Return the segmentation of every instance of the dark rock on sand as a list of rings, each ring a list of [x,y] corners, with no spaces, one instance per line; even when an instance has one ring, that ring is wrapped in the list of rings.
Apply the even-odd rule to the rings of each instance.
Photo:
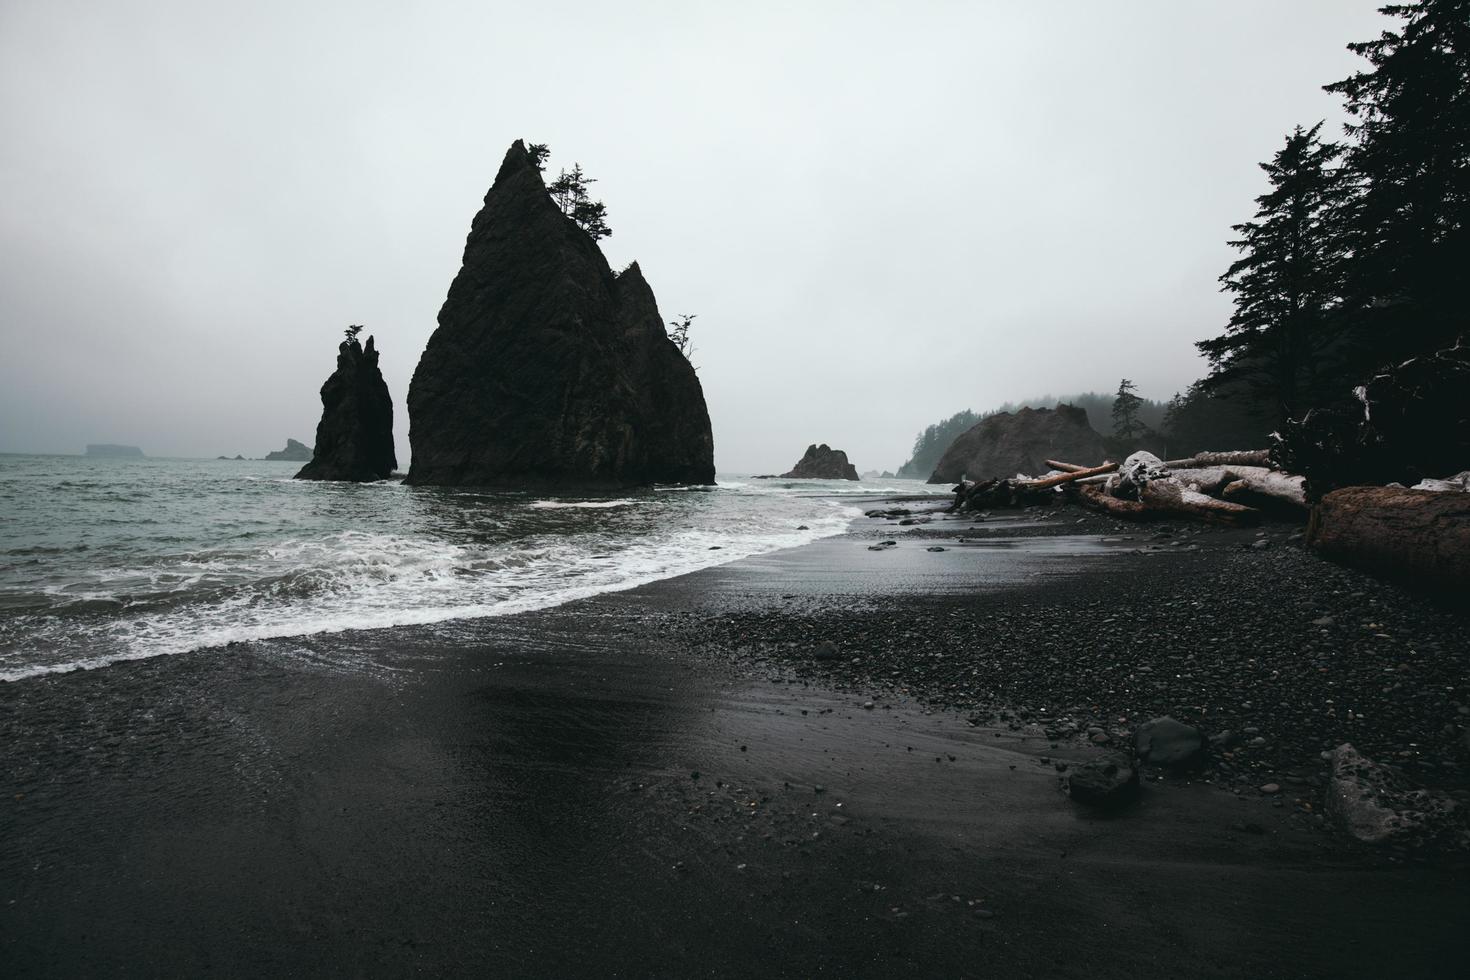
[[[264,459],[268,461],[287,461],[306,462],[313,458],[313,450],[295,439],[288,438],[284,449],[267,453]]]
[[[1411,787],[1402,775],[1361,755],[1350,743],[1343,743],[1327,754],[1331,772],[1326,794],[1326,810],[1337,825],[1355,839],[1368,844],[1395,843],[1419,845],[1438,840],[1452,847],[1464,848],[1470,845],[1470,837],[1465,830],[1465,816],[1455,802],[1425,789]]]
[[[1152,720],[1139,727],[1135,734],[1135,750],[1141,764],[1176,770],[1200,769],[1206,758],[1208,742],[1204,734],[1198,729],[1164,716]]]
[[[702,389],[692,366],[669,339],[652,291],[636,263],[615,275],[594,240],[554,204],[524,144],[512,144],[471,226],[461,264],[411,382],[408,397],[412,462],[407,481],[412,484],[608,488],[658,483],[709,484],[714,482],[713,439]]]
[[[987,417],[957,438],[946,451],[927,482],[932,484],[957,482],[963,478],[978,480],[1013,477],[1019,473],[1036,476],[1049,470],[1045,460],[1054,459],[1085,465],[1100,463],[1105,453],[1103,438],[1089,426],[1084,409],[1064,404],[1052,409],[1021,408],[1017,413],[1002,412]]]
[[[1099,758],[1076,764],[1060,779],[1071,800],[1100,809],[1112,809],[1127,805],[1137,797],[1139,790],[1139,775],[1127,758],[1118,754],[1109,754]]]
[[[338,346],[337,368],[320,389],[324,412],[317,428],[314,457],[296,475],[297,479],[367,482],[387,478],[397,466],[392,431],[393,412],[391,398],[378,364],[379,354],[370,335],[365,346],[359,344],[354,334]]]
[[[803,456],[783,478],[824,479],[834,480],[839,479],[857,481],[859,477],[854,465],[850,463],[844,451],[831,449],[827,444],[811,444]]]

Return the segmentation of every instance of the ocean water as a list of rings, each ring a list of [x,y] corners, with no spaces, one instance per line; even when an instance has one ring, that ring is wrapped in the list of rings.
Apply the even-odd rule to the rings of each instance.
[[[949,489],[903,480],[868,483],[721,478],[718,487],[658,489],[616,496],[552,498],[535,494],[406,487],[395,480],[363,485],[294,481],[295,463],[0,455],[0,680],[175,653],[242,640],[503,615],[624,588],[841,533],[860,512],[853,499],[876,493],[942,493]]]

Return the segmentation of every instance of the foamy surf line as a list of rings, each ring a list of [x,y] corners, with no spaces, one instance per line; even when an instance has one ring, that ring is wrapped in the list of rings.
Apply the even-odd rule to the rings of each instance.
[[[832,500],[836,513],[806,530],[766,538],[721,545],[719,550],[690,551],[664,566],[630,574],[615,580],[573,585],[557,591],[514,596],[495,602],[456,606],[446,605],[391,609],[353,609],[328,613],[312,609],[296,610],[301,618],[291,619],[292,608],[272,610],[273,624],[223,628],[212,632],[199,630],[196,624],[179,624],[180,635],[134,640],[142,649],[135,646],[102,656],[0,671],[0,682],[15,682],[48,675],[99,669],[111,665],[222,648],[230,642],[249,642],[466,621],[532,612],[600,595],[623,591],[756,556],[808,544],[845,533],[863,511]]]
[[[608,509],[632,506],[635,502],[631,500],[623,499],[622,500],[602,501],[570,502],[550,500],[538,500],[528,505],[533,509]]]

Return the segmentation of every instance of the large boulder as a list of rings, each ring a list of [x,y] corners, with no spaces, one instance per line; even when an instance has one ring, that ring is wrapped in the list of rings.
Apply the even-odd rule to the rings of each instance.
[[[850,463],[844,451],[831,449],[827,444],[811,444],[803,456],[789,472],[782,474],[782,478],[799,478],[858,481],[859,476],[854,465]]]
[[[364,347],[353,334],[339,346],[336,369],[323,385],[320,393],[324,412],[317,428],[314,456],[296,475],[297,479],[367,482],[387,478],[397,466],[392,429],[393,413],[391,397],[378,364],[379,355],[371,335]]]
[[[1135,733],[1135,750],[1140,763],[1176,771],[1186,771],[1201,768],[1206,760],[1208,741],[1202,731],[1164,715],[1141,725]]]
[[[1064,404],[1052,409],[1021,408],[1017,413],[1001,412],[988,416],[958,437],[945,452],[930,478],[928,483],[955,483],[964,478],[977,481],[1013,477],[1018,474],[1037,475],[1049,470],[1046,459],[1055,459],[1083,465],[1100,464],[1105,453],[1103,438],[1089,426],[1084,409]]]
[[[1120,753],[1108,753],[1100,757],[1076,764],[1060,780],[1062,788],[1072,800],[1100,810],[1112,810],[1126,806],[1138,798],[1140,787],[1139,775],[1129,759]]]
[[[615,275],[592,237],[557,208],[523,143],[512,144],[470,230],[462,261],[407,393],[413,463],[406,481],[413,484],[594,489],[663,483],[708,485],[714,481],[713,440],[707,408],[695,370],[668,337],[652,291],[636,263]]]
[[[303,462],[310,461],[313,457],[313,450],[295,439],[287,438],[285,449],[276,451],[268,452],[264,459],[268,461],[288,461]]]

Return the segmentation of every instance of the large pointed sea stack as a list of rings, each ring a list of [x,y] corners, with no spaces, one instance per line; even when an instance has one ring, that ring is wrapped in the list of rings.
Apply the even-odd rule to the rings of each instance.
[[[554,204],[526,148],[519,140],[510,147],[469,233],[462,263],[411,382],[408,397],[412,462],[407,482],[415,484],[598,489],[658,483],[708,484],[714,481],[712,433],[702,390],[693,368],[668,338],[651,289],[635,263],[615,276],[594,240]]]
[[[339,347],[336,369],[321,388],[323,414],[317,429],[314,454],[311,461],[296,474],[297,479],[367,482],[387,478],[397,466],[392,431],[393,408],[390,395],[378,364],[379,354],[370,335],[365,346],[359,344],[354,330],[349,330],[349,337]]]

